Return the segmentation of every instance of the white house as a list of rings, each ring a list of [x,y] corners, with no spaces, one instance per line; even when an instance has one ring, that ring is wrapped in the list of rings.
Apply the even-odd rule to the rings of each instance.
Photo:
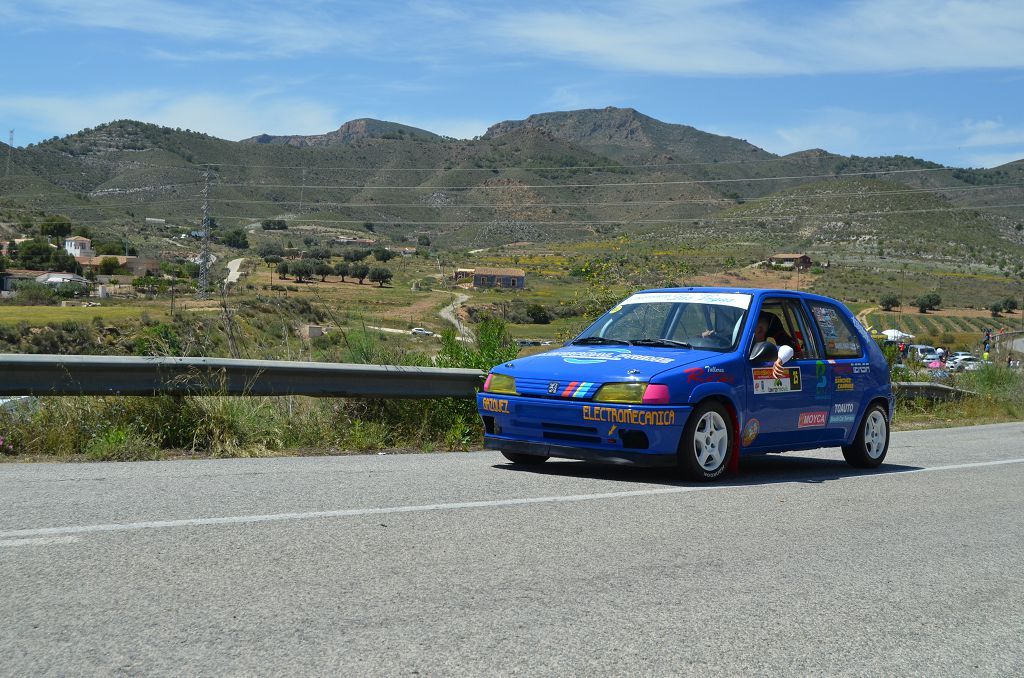
[[[76,258],[91,258],[95,256],[95,252],[91,249],[91,239],[80,236],[70,236],[65,239],[64,244],[64,248],[68,254]]]

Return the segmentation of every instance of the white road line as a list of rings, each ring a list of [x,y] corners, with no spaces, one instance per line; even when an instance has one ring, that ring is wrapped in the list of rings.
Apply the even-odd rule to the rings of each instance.
[[[550,504],[675,494],[703,491],[719,491],[760,486],[756,484],[729,485],[723,484],[663,488],[603,493],[478,501],[420,505],[307,512],[201,518],[41,528],[0,531],[0,546],[19,545],[28,538],[166,528],[259,523],[326,518],[357,517],[361,516],[502,507],[538,504]],[[1024,463],[1024,458],[891,471],[847,476],[839,479],[882,478],[907,474],[980,468]],[[773,484],[786,484],[803,485],[805,480]]]
[[[4,539],[0,540],[0,547],[30,546],[31,545],[47,545],[59,543],[67,543],[80,541],[81,537],[70,535],[62,536],[12,539]]]

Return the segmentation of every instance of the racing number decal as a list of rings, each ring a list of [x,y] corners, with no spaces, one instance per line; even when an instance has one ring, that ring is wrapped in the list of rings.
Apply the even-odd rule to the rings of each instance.
[[[775,377],[772,368],[754,368],[752,372],[754,385],[754,393],[758,395],[798,391],[802,390],[800,374],[800,368],[796,367],[786,368],[786,376],[780,379]]]

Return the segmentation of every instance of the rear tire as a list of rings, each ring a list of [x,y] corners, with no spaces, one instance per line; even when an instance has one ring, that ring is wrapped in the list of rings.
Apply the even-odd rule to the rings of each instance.
[[[842,447],[844,457],[849,464],[857,468],[876,468],[883,462],[887,452],[889,441],[889,424],[887,413],[883,407],[877,403],[870,406],[864,416],[852,445]]]
[[[512,452],[501,451],[502,455],[511,462],[515,464],[526,465],[537,465],[543,463],[550,458],[547,456],[543,456]]]
[[[724,474],[735,451],[736,441],[733,434],[734,425],[731,414],[722,404],[714,401],[708,401],[694,409],[687,421],[677,453],[678,467],[681,474],[688,480],[698,482],[709,482],[717,479]]]

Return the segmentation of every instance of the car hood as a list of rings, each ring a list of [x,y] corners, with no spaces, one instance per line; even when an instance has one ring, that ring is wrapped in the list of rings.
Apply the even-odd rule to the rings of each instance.
[[[602,383],[636,381],[648,381],[663,372],[697,363],[702,364],[722,358],[723,353],[696,349],[647,348],[616,346],[566,346],[555,350],[517,359],[498,367],[495,371],[516,377],[518,384],[524,384],[526,380],[536,380],[546,390],[551,382],[587,382]]]

